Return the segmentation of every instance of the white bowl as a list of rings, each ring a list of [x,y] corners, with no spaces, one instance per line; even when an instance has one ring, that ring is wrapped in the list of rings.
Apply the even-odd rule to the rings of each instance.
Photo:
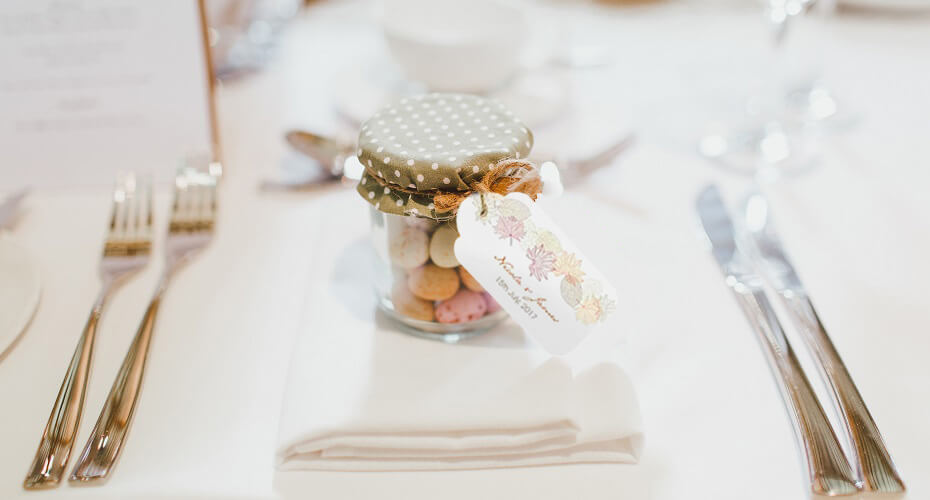
[[[500,85],[513,75],[518,68],[527,33],[526,15],[516,2],[505,0],[383,0],[381,18],[385,39],[393,57],[411,79],[424,83],[432,90],[470,92],[486,91]]]

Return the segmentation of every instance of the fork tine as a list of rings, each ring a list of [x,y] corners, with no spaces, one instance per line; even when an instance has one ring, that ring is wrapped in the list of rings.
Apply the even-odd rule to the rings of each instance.
[[[138,191],[138,185],[133,194],[133,201],[130,213],[131,218],[128,227],[128,236],[134,239],[139,238],[141,235],[142,226],[140,217],[142,217],[144,198],[144,194]]]
[[[176,217],[179,212],[179,208],[180,206],[179,201],[181,194],[180,195],[181,188],[176,185],[174,192],[172,200],[171,212],[171,216],[172,220]]]
[[[173,191],[171,206],[171,212],[170,219],[172,223],[176,221],[180,213],[182,197],[183,197],[185,187],[181,183],[181,179],[175,179],[175,185]]]
[[[147,179],[146,191],[147,199],[147,207],[146,221],[145,225],[147,230],[147,236],[150,237],[153,229],[153,205],[154,201],[153,196],[153,188],[152,184],[151,179]]]
[[[192,169],[185,169],[180,171],[176,179],[175,188],[175,198],[172,213],[172,224],[171,229],[182,231],[200,231],[212,229],[212,225],[216,210],[216,193],[215,177],[204,171]]]
[[[189,215],[189,220],[192,224],[192,227],[196,227],[202,217],[201,212],[202,203],[204,196],[203,186],[198,183],[194,185],[191,191],[191,196],[188,215]]]
[[[104,255],[136,255],[149,252],[151,247],[152,233],[151,227],[153,218],[151,207],[152,202],[151,193],[152,189],[151,184],[145,180],[139,181],[132,173],[121,177],[114,194],[113,212],[110,223],[110,231],[106,238],[104,249]]]
[[[191,222],[197,219],[197,207],[200,196],[200,190],[192,171],[188,171],[186,177],[187,185],[184,209],[184,213],[186,222]]]
[[[179,173],[175,180],[174,197],[173,195],[171,218],[171,230],[176,229],[176,227],[185,223],[187,208],[189,201],[189,193],[190,187],[185,173]]]
[[[201,186],[201,190],[202,194],[199,207],[200,217],[203,221],[208,221],[212,220],[213,216],[212,210],[214,202],[213,190],[212,190],[210,185],[206,184]]]
[[[129,174],[126,179],[126,199],[122,238],[125,239],[130,239],[134,236],[135,230],[135,216],[137,211],[138,201],[138,197],[136,191],[136,186],[134,174]]]
[[[184,194],[181,209],[181,213],[185,222],[188,223],[194,219],[196,203],[198,192],[197,186],[191,182],[190,175],[185,178],[187,183],[184,190]]]
[[[182,214],[187,200],[188,180],[186,174],[182,172],[179,172],[175,179],[174,194],[172,204],[172,218],[179,218]]]
[[[190,206],[190,213],[191,221],[196,224],[202,219],[202,205],[205,193],[202,184],[197,183],[192,191],[192,196]]]
[[[109,228],[110,233],[114,233],[116,229],[118,216],[121,210],[120,204],[123,202],[125,196],[122,190],[122,186],[118,185],[114,190],[113,199],[113,203],[111,209],[111,216]]]
[[[216,200],[217,187],[215,181],[209,185],[209,215],[211,222],[215,219],[217,210],[217,198]]]
[[[113,212],[111,220],[110,232],[107,237],[108,239],[117,240],[124,238],[126,233],[126,227],[129,210],[129,206],[132,202],[131,186],[126,176],[121,176],[114,191],[113,202]]]
[[[135,225],[133,235],[136,239],[147,239],[150,233],[151,215],[151,206],[152,202],[151,195],[151,183],[146,179],[137,181],[134,212],[134,221]]]

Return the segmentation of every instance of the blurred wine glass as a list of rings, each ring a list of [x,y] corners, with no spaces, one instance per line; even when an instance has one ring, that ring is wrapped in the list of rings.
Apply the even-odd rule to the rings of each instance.
[[[842,116],[848,116],[848,111],[841,109],[838,99],[823,79],[823,46],[829,37],[828,30],[831,18],[836,14],[837,0],[804,0],[799,2],[798,12],[790,21],[793,32],[790,39],[780,42],[789,45],[783,50],[792,56],[790,59],[803,61],[800,68],[789,68],[784,71],[785,78],[782,90],[784,99],[782,112],[785,120],[835,125],[845,123]]]
[[[835,0],[763,0],[764,23],[770,31],[772,55],[759,91],[746,100],[739,116],[722,123],[711,124],[698,145],[699,152],[719,166],[731,172],[771,178],[804,173],[817,166],[819,142],[826,124],[838,116],[839,108],[833,93],[823,84],[820,75],[821,62],[811,55],[820,52],[818,32],[813,37],[799,38],[798,29],[805,24],[809,35],[812,29],[822,29],[823,21],[834,12]]]
[[[225,79],[263,68],[271,58],[276,47],[281,30],[299,11],[301,0],[209,0],[206,4],[212,54],[216,76],[220,79]]]

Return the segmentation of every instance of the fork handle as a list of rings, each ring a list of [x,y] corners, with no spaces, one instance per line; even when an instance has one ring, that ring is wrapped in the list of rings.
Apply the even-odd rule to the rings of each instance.
[[[124,444],[141,390],[145,366],[161,298],[163,287],[159,288],[148,307],[139,328],[127,353],[89,439],[70,476],[70,481],[91,482],[105,479],[114,466]]]
[[[81,419],[87,383],[89,376],[97,327],[108,291],[106,286],[100,293],[93,307],[89,318],[76,346],[50,415],[35,456],[23,484],[24,489],[45,489],[57,486],[67,465]]]
[[[773,308],[761,289],[743,290],[731,287],[740,305],[756,332],[768,358],[799,441],[806,467],[812,493],[826,496],[851,495],[857,493],[858,487],[852,468],[842,450],[835,433],[784,333]]]
[[[840,356],[828,335],[807,294],[786,290],[779,293],[795,324],[802,333],[805,340],[820,362],[820,367],[829,383],[839,404],[845,425],[856,449],[856,454],[859,461],[856,465],[860,470],[864,483],[864,490],[888,493],[899,493],[905,491],[905,486],[896,469],[875,422]]]

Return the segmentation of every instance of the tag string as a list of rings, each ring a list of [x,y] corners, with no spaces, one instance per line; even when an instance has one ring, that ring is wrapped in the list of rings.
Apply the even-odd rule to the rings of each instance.
[[[483,218],[487,216],[488,210],[488,206],[486,196],[487,198],[487,193],[482,192],[480,195],[481,209],[478,215]]]

